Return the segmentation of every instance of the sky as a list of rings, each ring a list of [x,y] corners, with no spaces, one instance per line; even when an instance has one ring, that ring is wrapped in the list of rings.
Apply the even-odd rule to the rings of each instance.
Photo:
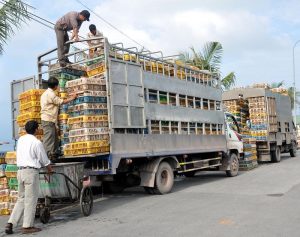
[[[237,77],[237,86],[246,86],[255,83],[268,83],[284,81],[286,86],[292,86],[293,80],[293,63],[292,58],[293,46],[300,38],[300,0],[150,0],[79,0],[100,16],[134,39],[146,48],[152,51],[161,51],[166,55],[172,55],[189,50],[190,46],[200,51],[206,41],[217,41],[221,43],[224,50],[221,69],[223,77],[233,71]],[[5,48],[4,54],[0,56],[0,78],[1,82],[0,105],[1,122],[0,127],[0,141],[11,141],[12,133],[10,93],[10,82],[34,75],[37,71],[36,62],[38,55],[57,46],[54,30],[49,29],[35,22],[31,21],[21,27],[9,41]],[[49,1],[33,0],[25,1],[36,8],[30,11],[53,22],[69,11],[80,11],[85,8],[75,0],[53,0]],[[104,33],[111,43],[122,42],[129,47],[137,45],[104,22],[92,13],[89,22],[82,25],[79,33],[83,36],[87,35],[89,23],[96,24],[98,29]],[[300,44],[295,48],[296,82],[300,77]],[[296,85],[299,91],[300,85],[297,81]],[[11,147],[3,146],[0,150]]]

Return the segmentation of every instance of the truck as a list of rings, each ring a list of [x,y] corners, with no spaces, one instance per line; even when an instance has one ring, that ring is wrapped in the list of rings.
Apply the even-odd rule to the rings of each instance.
[[[160,52],[140,51],[136,48],[125,48],[122,43],[112,44],[105,38],[99,38],[102,43],[95,47],[99,55],[92,59],[86,57],[86,52],[92,49],[85,46],[67,55],[75,59],[69,67],[61,69],[57,66],[56,48],[37,56],[38,75],[11,82],[13,131],[13,138],[17,141],[19,128],[16,122],[19,109],[18,95],[23,91],[33,88],[45,88],[48,76],[58,71],[71,72],[77,67],[81,68],[96,60],[102,61],[102,69],[99,73],[106,81],[108,117],[109,145],[109,151],[96,154],[62,156],[60,160],[65,162],[72,161],[86,162],[85,166],[91,185],[99,186],[105,183],[111,190],[120,191],[126,187],[141,185],[148,194],[164,194],[171,191],[174,181],[174,175],[194,176],[197,171],[206,170],[216,170],[225,171],[228,176],[237,176],[239,167],[239,158],[243,153],[243,145],[242,140],[237,131],[233,131],[226,122],[227,118],[238,127],[234,117],[222,110],[222,91],[219,78],[210,72],[182,64],[171,57],[166,57]]]
[[[288,153],[289,151],[291,157],[295,157],[297,150],[297,138],[296,129],[293,120],[291,102],[289,96],[273,91],[265,85],[255,85],[254,87],[238,88],[223,92],[223,102],[233,100],[237,100],[242,98],[248,102],[249,110],[249,125],[252,135],[257,138],[256,144],[257,148],[258,161],[262,162],[266,162],[270,161],[275,162],[280,162],[281,158],[281,153]]]

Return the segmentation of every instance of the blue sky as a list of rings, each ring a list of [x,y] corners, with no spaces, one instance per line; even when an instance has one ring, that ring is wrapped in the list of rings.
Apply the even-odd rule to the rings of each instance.
[[[292,86],[292,49],[294,42],[300,39],[300,0],[209,0],[154,0],[150,1],[142,0],[103,0],[97,1],[81,0],[87,5],[103,17],[146,47],[154,51],[161,50],[167,55],[176,54],[193,46],[197,49],[201,49],[204,43],[208,41],[218,41],[222,43],[224,51],[222,70],[224,75],[232,71],[236,73],[239,87],[259,82],[265,82],[270,83],[284,80],[287,86]],[[10,81],[19,79],[36,74],[36,59],[39,54],[56,46],[55,32],[35,22],[30,22],[16,32],[15,36],[6,44],[4,54],[0,56],[0,77],[1,83],[0,106],[1,121],[0,128],[0,141],[11,140]],[[80,11],[84,8],[75,0],[64,1],[60,0],[45,1],[28,0],[26,1],[37,9],[32,12],[53,22],[65,13],[72,10]],[[111,42],[122,42],[129,47],[136,44],[108,26],[94,15],[92,14],[91,19]],[[295,51],[296,55],[296,79],[300,78],[300,45]],[[84,23],[80,32],[84,36],[87,32],[88,24]]]

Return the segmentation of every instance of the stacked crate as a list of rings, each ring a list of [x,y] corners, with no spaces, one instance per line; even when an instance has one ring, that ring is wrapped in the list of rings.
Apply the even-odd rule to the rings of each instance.
[[[55,76],[59,81],[59,89],[58,96],[63,99],[67,99],[68,95],[66,88],[66,83],[69,81],[74,80],[79,78],[83,75],[85,75],[85,68],[82,67],[78,65],[74,66],[70,66],[66,68],[61,68],[57,65],[55,64],[50,66],[49,70],[51,71],[50,74],[51,75]],[[67,125],[68,117],[68,105],[65,104],[60,106],[59,112],[58,123],[58,132],[60,147],[60,152],[63,153],[63,149],[64,145],[68,143],[68,123]]]
[[[18,193],[17,188],[18,190],[17,171],[18,169],[16,163],[16,152],[7,152],[5,153],[1,153],[1,161],[2,170],[0,180],[0,214],[3,215],[9,215],[11,212],[17,200]],[[4,156],[4,161],[3,159]]]
[[[239,125],[241,134],[243,138],[243,146],[244,156],[240,157],[239,168],[244,171],[252,169],[257,167],[258,165],[257,161],[256,140],[252,135],[249,127],[247,127],[247,120],[249,120],[249,106],[248,101],[241,98],[242,99],[237,99],[224,101],[224,106],[226,107],[227,111],[234,115]]]
[[[245,171],[250,170],[257,167],[258,166],[257,159],[256,140],[256,139],[248,135],[243,135],[243,146],[244,156],[240,158],[240,161],[239,166],[240,170]]]
[[[43,93],[46,90],[38,89],[32,89],[20,94],[19,97],[20,105],[20,109],[19,114],[17,118],[17,122],[19,126],[19,136],[25,135],[26,133],[25,128],[24,128],[27,121],[32,120],[33,120],[37,121],[40,125],[41,121],[41,117],[40,110],[41,112],[40,102],[40,98]],[[41,140],[42,140],[43,134],[43,130],[39,128],[37,134],[37,138]]]
[[[228,100],[223,102],[224,106],[226,107],[227,111],[234,115],[235,118],[240,128],[242,129],[246,126],[246,122],[249,118],[249,110],[248,103],[246,100],[242,99],[235,99],[233,100]]]
[[[266,108],[266,104],[265,97],[252,97],[248,99],[249,103],[249,108],[251,124],[251,135],[259,141],[265,141],[267,140],[268,132],[268,114]]]
[[[79,96],[74,101],[69,104],[68,111],[68,117],[69,132],[68,137],[70,143],[64,146],[64,156],[70,156],[83,155],[108,152],[109,151],[108,140],[108,116],[107,103],[106,80],[104,74],[99,73],[99,63],[96,63],[94,68],[88,71],[88,75],[92,75],[93,77],[87,78],[85,77],[67,82],[67,91],[70,95],[75,93]],[[96,72],[97,76],[93,76]]]

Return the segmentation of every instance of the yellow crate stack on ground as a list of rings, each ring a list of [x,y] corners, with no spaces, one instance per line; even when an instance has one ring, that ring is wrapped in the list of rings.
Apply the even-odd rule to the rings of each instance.
[[[40,89],[32,89],[20,94],[19,97],[20,105],[20,109],[19,114],[17,118],[17,122],[19,126],[19,136],[26,134],[25,131],[24,127],[27,121],[32,120],[34,120],[41,124],[41,117],[40,110],[41,112],[40,102],[40,98],[43,93],[46,90]],[[43,133],[41,129],[40,129],[37,136],[41,141],[42,139]]]
[[[16,159],[16,152],[14,151],[10,151],[8,152],[2,152],[0,153],[1,161],[1,165],[0,163],[1,168],[0,187],[0,215],[9,215],[11,212],[16,202],[18,194],[17,187],[18,189],[18,184],[16,176],[17,172]]]

